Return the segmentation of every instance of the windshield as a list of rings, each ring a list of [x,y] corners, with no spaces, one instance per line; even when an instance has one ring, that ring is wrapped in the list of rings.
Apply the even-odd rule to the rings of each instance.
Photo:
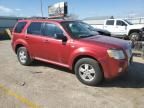
[[[130,21],[126,20],[123,21],[127,22],[129,25],[133,25]]]
[[[98,34],[96,31],[92,31],[91,28],[90,30],[88,24],[82,23],[84,22],[74,21],[69,21],[65,22],[62,22],[62,26],[71,34],[73,38],[84,38],[94,36]]]
[[[83,22],[80,23],[91,31],[96,32],[98,33],[95,28],[88,24]]]

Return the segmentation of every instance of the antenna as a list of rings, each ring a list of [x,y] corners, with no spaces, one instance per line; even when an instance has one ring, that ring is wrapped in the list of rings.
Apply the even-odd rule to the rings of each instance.
[[[41,14],[43,18],[43,4],[42,0],[40,0],[41,4],[40,2],[41,6]]]

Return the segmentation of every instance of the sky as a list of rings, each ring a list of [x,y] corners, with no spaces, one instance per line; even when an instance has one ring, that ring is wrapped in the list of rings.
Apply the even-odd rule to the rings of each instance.
[[[71,14],[76,14],[80,19],[88,17],[103,16],[122,16],[120,17],[127,16],[144,16],[144,0],[42,0],[43,2],[43,12],[45,17],[49,16],[48,15],[48,6],[58,2],[65,1],[69,2],[68,3],[68,13]],[[41,11],[40,0],[0,0],[0,16],[19,16],[23,17],[37,16],[41,16]]]

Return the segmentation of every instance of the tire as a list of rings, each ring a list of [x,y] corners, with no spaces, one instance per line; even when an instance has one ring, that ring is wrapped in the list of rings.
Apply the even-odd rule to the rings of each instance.
[[[24,47],[20,47],[19,49],[18,47],[17,53],[17,57],[20,63],[21,64],[27,66],[31,64],[32,60],[30,57],[28,52],[26,48]]]
[[[131,39],[129,40],[135,41],[139,41],[140,39],[140,34],[136,32],[132,32],[134,33],[131,33],[129,37]]]
[[[102,83],[103,78],[103,74],[99,66],[99,65],[96,60],[89,58],[83,58],[79,60],[78,60],[75,65],[74,69],[76,76],[80,82],[82,82],[84,84],[91,86],[95,86],[99,84],[101,81]]]

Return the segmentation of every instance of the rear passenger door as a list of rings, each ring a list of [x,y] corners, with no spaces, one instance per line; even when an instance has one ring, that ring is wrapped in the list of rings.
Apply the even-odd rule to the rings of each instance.
[[[31,22],[31,23],[28,28],[27,30],[26,39],[28,43],[31,55],[34,57],[39,58],[44,58],[45,49],[44,46],[43,41],[44,43],[43,37],[44,39],[43,32],[43,23],[41,22]]]
[[[109,31],[110,32],[112,33],[110,34],[114,34],[115,32],[115,27],[114,23],[115,25],[115,20],[111,19],[113,20],[107,20],[104,26],[104,29]]]

